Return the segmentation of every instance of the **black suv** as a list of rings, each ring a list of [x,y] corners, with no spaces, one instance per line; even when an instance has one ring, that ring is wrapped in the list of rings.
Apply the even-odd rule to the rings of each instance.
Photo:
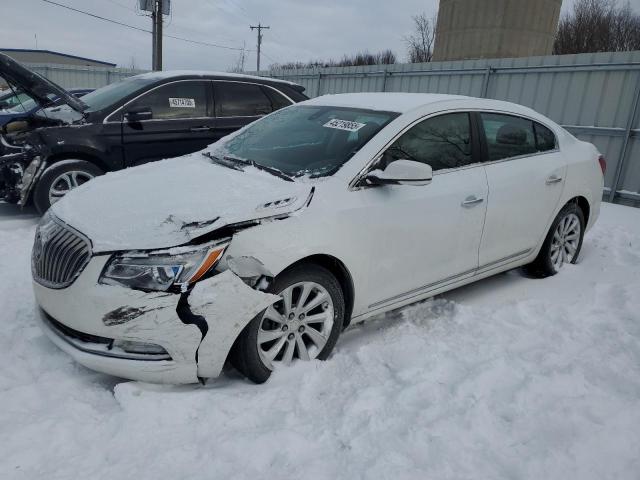
[[[32,197],[36,207],[41,213],[71,189],[102,173],[197,151],[264,115],[307,98],[301,85],[260,77],[220,73],[183,71],[146,73],[103,87],[79,99],[73,97],[58,86],[0,53],[0,76],[38,101],[44,107],[26,119],[8,123],[2,130],[3,155],[0,159],[1,181],[5,200],[23,205]],[[64,99],[65,106],[50,106],[53,96]]]

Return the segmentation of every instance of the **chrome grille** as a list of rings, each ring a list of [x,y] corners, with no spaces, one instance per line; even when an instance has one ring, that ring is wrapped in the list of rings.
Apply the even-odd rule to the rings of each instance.
[[[32,272],[34,280],[43,285],[50,288],[64,288],[70,285],[86,266],[91,256],[91,249],[89,240],[78,232],[54,218],[51,214],[47,214],[42,220],[36,232],[32,253]]]

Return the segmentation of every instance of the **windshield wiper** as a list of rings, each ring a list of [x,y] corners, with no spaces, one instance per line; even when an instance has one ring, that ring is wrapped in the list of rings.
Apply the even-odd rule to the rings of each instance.
[[[224,160],[247,166],[252,166],[256,168],[267,172],[282,179],[291,182],[295,181],[292,178],[281,171],[273,167],[266,166],[258,163],[252,160],[244,159],[236,157],[228,156],[223,156]]]
[[[225,167],[233,169],[238,171],[242,171],[242,167],[241,169],[236,163],[228,161],[215,156],[208,152],[202,152],[202,155],[208,158],[214,162],[215,163]]]

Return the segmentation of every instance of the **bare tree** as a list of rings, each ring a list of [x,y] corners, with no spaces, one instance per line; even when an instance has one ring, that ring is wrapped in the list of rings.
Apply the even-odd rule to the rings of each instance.
[[[563,16],[560,21],[553,48],[553,54],[567,54],[612,51],[624,51],[640,49],[640,15],[634,13],[628,2],[619,8],[616,0],[577,0],[572,10]]]
[[[371,53],[367,51],[361,52],[351,55],[345,55],[339,60],[318,61],[320,60],[305,62],[291,62],[283,64],[274,64],[270,66],[270,70],[288,70],[304,68],[333,67],[355,66],[368,65],[395,64],[398,61],[396,56],[390,49],[375,53]]]
[[[436,16],[429,18],[425,12],[412,17],[414,24],[414,32],[410,35],[404,37],[404,40],[407,45],[409,63],[415,63],[429,62],[432,60],[437,20]]]

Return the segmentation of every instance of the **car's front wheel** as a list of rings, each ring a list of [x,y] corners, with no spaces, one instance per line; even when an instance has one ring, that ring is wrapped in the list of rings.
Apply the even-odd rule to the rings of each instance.
[[[544,277],[556,275],[565,263],[576,263],[582,246],[585,224],[584,215],[581,208],[576,203],[569,203],[563,207],[554,220],[537,257],[533,263],[528,266],[528,271],[537,276]]]
[[[39,213],[43,214],[50,206],[56,202],[73,189],[104,173],[99,167],[85,160],[63,160],[50,166],[44,171],[35,188],[34,193],[34,204]]]
[[[343,293],[337,279],[326,269],[314,264],[306,264],[294,267],[278,276],[270,287],[269,292],[280,296],[281,300],[268,308],[249,323],[236,342],[232,356],[232,362],[239,371],[255,383],[265,383],[273,370],[288,365],[297,360],[327,359],[333,349],[341,332],[344,323],[345,305]]]

